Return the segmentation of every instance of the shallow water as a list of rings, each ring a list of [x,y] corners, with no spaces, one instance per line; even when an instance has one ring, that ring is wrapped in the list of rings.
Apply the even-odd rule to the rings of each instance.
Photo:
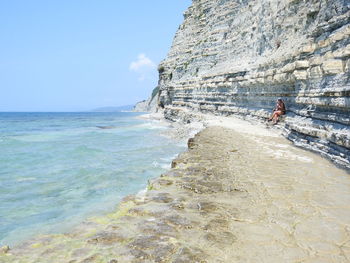
[[[159,134],[167,127],[154,123],[134,118],[140,114],[132,113],[0,113],[0,245],[4,244],[15,245],[37,234],[66,231],[86,218],[90,216],[113,210],[120,199],[128,194],[136,192],[146,187],[148,179],[157,176],[170,166],[171,159],[184,149],[183,144],[171,140]]]

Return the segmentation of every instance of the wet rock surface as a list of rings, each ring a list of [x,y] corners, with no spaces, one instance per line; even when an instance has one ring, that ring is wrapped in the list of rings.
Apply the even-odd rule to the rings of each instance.
[[[176,158],[177,166],[151,182],[151,186],[144,197],[127,196],[123,201],[116,212],[93,219],[67,234],[42,237],[10,250],[4,248],[0,257],[0,262],[21,262],[25,263],[56,262],[78,263],[97,262],[115,263],[120,262],[170,262],[175,263],[204,262],[338,262],[350,262],[350,179],[349,174],[316,155],[294,147],[284,138],[258,135],[249,135],[221,127],[210,127],[199,133],[191,142],[190,149]]]

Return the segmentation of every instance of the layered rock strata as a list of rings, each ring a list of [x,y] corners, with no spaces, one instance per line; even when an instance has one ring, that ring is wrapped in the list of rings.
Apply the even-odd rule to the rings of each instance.
[[[171,170],[151,182],[145,195],[130,196],[124,199],[117,211],[106,216],[94,218],[67,234],[41,237],[30,241],[20,247],[0,251],[0,262],[9,263],[86,263],[90,262],[109,263],[152,263],[156,262],[181,263],[224,263],[241,262],[284,263],[301,262],[310,263],[315,262],[344,263],[350,260],[349,199],[350,180],[345,171],[336,168],[327,161],[316,155],[291,146],[287,140],[271,132],[261,131],[254,125],[255,131],[248,134],[221,127],[211,127],[201,132],[188,142],[189,151],[182,154],[173,161]]]
[[[350,10],[349,0],[319,1],[285,0],[281,1],[267,0],[236,1],[214,0],[194,0],[191,6],[184,14],[184,21],[177,31],[170,51],[167,57],[159,66],[159,85],[158,102],[166,107],[166,117],[176,119],[181,109],[186,108],[196,111],[227,115],[236,114],[267,118],[274,106],[276,100],[279,96],[286,102],[288,113],[282,125],[286,130],[287,137],[299,145],[318,152],[344,167],[350,168]]]
[[[156,100],[151,100],[151,98],[149,98],[149,99],[141,101],[137,103],[136,104],[133,109],[134,112],[152,112],[156,107]]]

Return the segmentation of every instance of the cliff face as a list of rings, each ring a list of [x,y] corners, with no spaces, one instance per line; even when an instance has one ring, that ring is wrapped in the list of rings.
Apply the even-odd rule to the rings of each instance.
[[[133,109],[134,112],[154,112],[156,109],[156,102],[157,102],[155,98],[149,98],[149,99],[141,101],[137,103],[136,104]]]
[[[174,120],[184,107],[194,111],[211,112],[217,114],[238,114],[254,116],[260,118],[266,118],[274,107],[276,99],[280,96],[286,103],[288,113],[281,125],[285,127],[288,138],[300,145],[321,153],[337,163],[350,168],[350,4],[350,0],[277,0],[193,0],[192,6],[184,13],[184,21],[177,31],[170,51],[167,57],[159,66],[159,83],[158,104],[165,104],[165,116]]]
[[[146,100],[141,101],[137,103],[136,104],[133,109],[134,112],[155,112],[157,109],[157,96],[159,89],[157,86],[152,92],[151,96]]]

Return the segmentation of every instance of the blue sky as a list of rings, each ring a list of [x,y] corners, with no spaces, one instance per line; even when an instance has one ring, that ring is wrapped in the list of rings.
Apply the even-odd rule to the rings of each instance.
[[[116,106],[132,104],[148,97],[157,84],[158,76],[156,68],[159,62],[164,59],[170,47],[175,33],[183,18],[182,14],[191,3],[191,0],[138,0],[128,1],[106,0],[50,0],[12,0],[0,2],[0,111],[78,111],[107,106]]]

